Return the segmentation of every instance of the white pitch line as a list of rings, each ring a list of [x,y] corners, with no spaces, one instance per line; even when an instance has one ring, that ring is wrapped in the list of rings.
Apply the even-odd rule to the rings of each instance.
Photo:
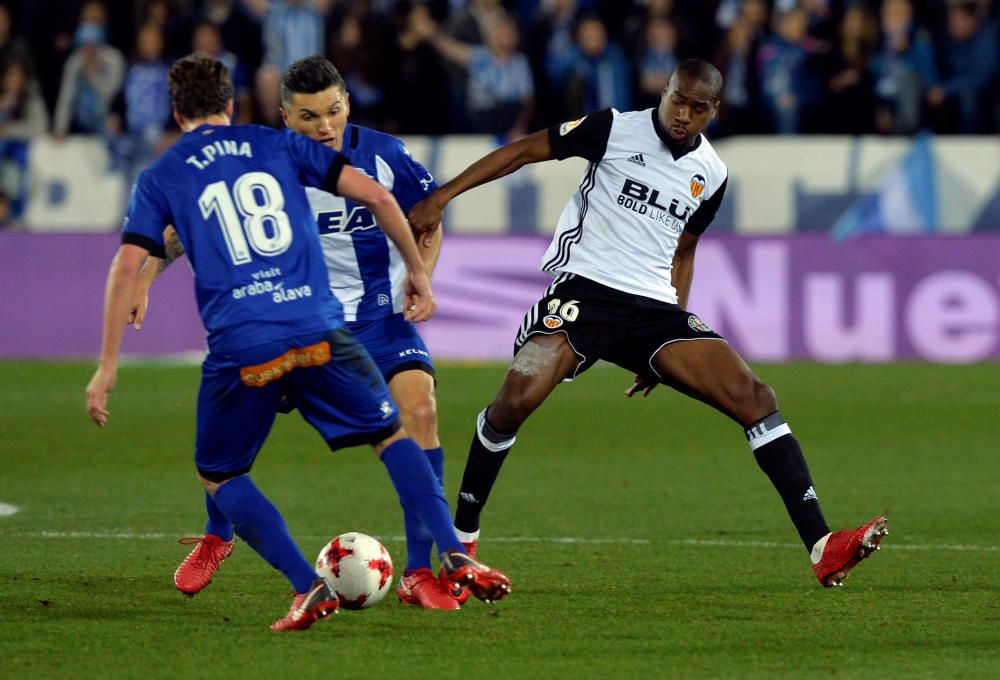
[[[21,510],[16,506],[11,504],[0,502],[0,517],[5,517],[13,515]]]
[[[78,538],[124,540],[155,540],[174,539],[185,535],[196,536],[199,532],[175,533],[117,531],[101,531],[97,532],[75,531],[0,532],[0,535],[41,538]],[[483,539],[489,543],[532,543],[602,545],[617,544],[644,545],[659,543],[657,541],[624,537],[614,538],[497,536],[488,536]],[[768,541],[749,541],[714,539],[666,539],[662,543],[674,545],[705,547],[724,547],[782,549],[800,548],[800,544]],[[948,544],[904,544],[890,542],[885,545],[889,550],[923,551],[987,552],[991,553],[1000,552],[1000,546],[992,545]],[[405,536],[376,536],[379,540],[405,542]],[[309,540],[327,540],[332,537],[313,535],[302,535],[298,538]]]

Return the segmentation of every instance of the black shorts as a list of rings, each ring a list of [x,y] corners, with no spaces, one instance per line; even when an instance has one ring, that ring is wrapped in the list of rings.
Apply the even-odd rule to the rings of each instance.
[[[614,363],[634,373],[659,377],[652,364],[652,358],[662,347],[673,342],[706,339],[720,340],[724,339],[696,316],[676,305],[617,290],[577,275],[564,273],[559,275],[540,300],[525,315],[515,341],[515,355],[531,335],[564,333],[580,360],[568,379],[573,379],[600,359]]]

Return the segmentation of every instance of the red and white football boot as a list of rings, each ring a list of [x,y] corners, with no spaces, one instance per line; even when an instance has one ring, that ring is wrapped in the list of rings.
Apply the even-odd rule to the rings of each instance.
[[[463,605],[467,602],[471,595],[468,589],[464,587],[454,587],[447,586],[451,597],[455,599],[459,605]],[[478,539],[474,539],[470,542],[461,542],[467,553],[473,560],[476,554]],[[445,577],[443,567],[439,572],[438,579],[443,584],[447,584],[447,580]]]
[[[454,610],[460,609],[460,604],[441,583],[430,568],[422,568],[404,574],[400,580],[397,590],[397,597],[403,603],[429,609]]]
[[[339,604],[337,596],[331,592],[326,582],[321,578],[315,578],[308,593],[295,593],[290,610],[285,617],[274,622],[269,628],[276,631],[295,631],[308,629],[315,621],[327,617],[338,610]]]
[[[176,588],[188,596],[192,596],[205,588],[210,582],[223,561],[230,555],[234,547],[235,539],[224,541],[218,536],[211,534],[205,534],[202,538],[194,537],[183,538],[178,541],[184,545],[197,545],[174,572],[174,583]]]
[[[848,576],[848,572],[861,561],[880,549],[880,543],[883,537],[888,534],[886,517],[880,516],[868,523],[855,529],[837,531],[829,535],[819,562],[812,566],[820,583],[826,587],[841,586]]]
[[[489,604],[500,599],[511,592],[511,585],[509,579],[500,571],[478,562],[467,554],[456,551],[449,551],[442,556],[442,585],[450,590],[460,587],[465,587],[477,598]]]

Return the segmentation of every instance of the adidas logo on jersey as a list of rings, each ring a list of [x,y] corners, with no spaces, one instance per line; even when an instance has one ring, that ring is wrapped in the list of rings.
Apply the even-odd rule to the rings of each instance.
[[[639,153],[632,156],[627,159],[628,161],[644,167],[646,166],[642,153]]]
[[[817,495],[815,491],[813,486],[810,486],[805,493],[802,499],[804,501],[817,500]]]

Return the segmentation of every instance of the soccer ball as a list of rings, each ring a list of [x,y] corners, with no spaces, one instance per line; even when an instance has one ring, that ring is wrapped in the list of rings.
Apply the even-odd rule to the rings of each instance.
[[[363,533],[351,532],[336,537],[321,550],[315,565],[317,574],[323,578],[338,597],[340,605],[343,609],[356,610],[370,607],[380,601],[391,588],[393,572],[391,558],[385,547],[377,540]]]

